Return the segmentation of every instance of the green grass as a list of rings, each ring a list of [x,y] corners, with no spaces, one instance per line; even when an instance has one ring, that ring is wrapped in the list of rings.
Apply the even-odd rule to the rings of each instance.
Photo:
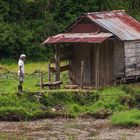
[[[45,82],[49,81],[48,80],[47,69],[47,62],[25,62],[25,78],[23,86],[23,88],[25,91],[29,91],[33,92],[41,90],[40,89],[40,87],[34,86],[38,83],[40,83],[40,73],[43,73],[44,81]],[[9,93],[9,92],[12,93],[17,92],[18,79],[17,74],[17,62],[13,61],[11,62],[8,60],[2,60],[2,62],[0,64],[0,93],[6,92]],[[68,76],[67,72],[63,72],[62,76],[61,74],[61,79],[63,79],[63,83],[69,82],[68,81]],[[52,82],[54,79],[54,73],[52,76]]]
[[[29,62],[25,64],[25,80],[23,86],[24,92],[22,96],[17,96],[17,87],[18,83],[17,74],[17,62],[14,61],[12,62],[8,60],[3,60],[0,65],[0,120],[30,120],[40,118],[52,117],[51,118],[60,116],[67,117],[74,117],[89,116],[95,118],[107,118],[114,114],[112,117],[112,122],[114,125],[129,126],[133,126],[133,124],[138,124],[138,120],[136,120],[134,116],[131,116],[131,114],[135,114],[137,115],[140,111],[138,110],[132,113],[127,110],[130,108],[134,108],[138,107],[140,103],[140,88],[138,84],[125,85],[103,88],[98,91],[94,90],[86,91],[88,90],[67,90],[63,89],[57,90],[53,90],[51,91],[46,88],[42,91],[41,91],[40,87],[36,87],[35,85],[40,82],[40,73],[42,72],[44,75],[44,81],[47,82],[47,62]],[[68,82],[68,74],[64,71],[61,76],[61,79],[65,85],[66,82]],[[121,119],[123,113],[125,114],[123,116],[129,116],[129,119],[125,117]],[[120,112],[120,115],[116,114],[116,112]],[[120,119],[115,119],[119,117]]]
[[[13,93],[17,92],[18,80],[17,76],[18,75],[14,74],[8,73],[10,74],[1,74],[0,77],[0,93],[6,92],[7,93]],[[23,86],[23,90],[28,91],[36,91],[40,90],[40,88],[36,86],[35,85],[40,82],[40,78],[39,74],[34,74],[30,75],[25,75],[25,80]]]
[[[112,124],[119,126],[129,127],[136,126],[140,126],[140,110],[134,109],[133,110],[127,111],[116,113],[111,117]]]
[[[18,79],[17,74],[17,62],[10,63],[8,60],[3,62],[0,65],[0,91],[1,93],[4,92],[12,93],[17,92]],[[33,62],[31,63],[25,63],[25,81],[23,87],[24,90],[27,91],[36,91],[40,90],[38,86],[37,88],[35,85],[40,82],[40,74],[41,72],[45,73],[44,76],[44,81],[47,81],[47,63],[45,62],[36,62],[38,63]]]

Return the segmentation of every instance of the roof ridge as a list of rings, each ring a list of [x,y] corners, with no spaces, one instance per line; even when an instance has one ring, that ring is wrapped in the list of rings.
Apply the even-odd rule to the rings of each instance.
[[[126,10],[113,10],[109,11],[105,11],[95,12],[90,12],[83,14],[85,15],[98,14],[113,13],[111,12],[118,13],[126,13]]]

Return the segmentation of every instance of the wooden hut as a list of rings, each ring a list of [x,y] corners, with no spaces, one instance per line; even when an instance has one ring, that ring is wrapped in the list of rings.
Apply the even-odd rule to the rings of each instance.
[[[55,68],[49,68],[56,73],[56,81],[60,80],[60,72],[64,70],[69,70],[69,75],[70,85],[76,85],[78,88],[79,86],[86,87],[94,87],[99,88],[99,87],[113,84],[117,82],[125,82],[130,79],[135,80],[139,78],[140,74],[140,23],[130,16],[123,10],[119,10],[115,11],[110,11],[98,12],[86,13],[81,16],[62,33],[55,36],[51,36],[44,41],[43,44],[52,44],[55,48],[56,53],[55,54]],[[65,54],[63,51],[64,48],[68,48],[67,52],[69,52],[69,57],[64,57],[69,60],[69,65],[61,67],[60,65],[60,61],[63,60],[62,55],[64,56]]]

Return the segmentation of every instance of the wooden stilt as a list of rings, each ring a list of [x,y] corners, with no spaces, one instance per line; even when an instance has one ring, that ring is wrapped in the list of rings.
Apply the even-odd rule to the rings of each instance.
[[[55,48],[55,71],[56,69],[55,81],[59,81],[60,79],[60,46],[56,45]]]
[[[50,62],[48,65],[48,82],[51,82],[51,75],[50,66]]]
[[[41,73],[40,76],[40,86],[43,91],[43,73]]]
[[[99,56],[100,58],[99,53],[99,46],[100,48],[99,44],[97,44],[96,49],[96,63],[95,61],[96,69],[95,73],[96,79],[95,83],[96,85],[96,89],[100,88],[99,87]]]

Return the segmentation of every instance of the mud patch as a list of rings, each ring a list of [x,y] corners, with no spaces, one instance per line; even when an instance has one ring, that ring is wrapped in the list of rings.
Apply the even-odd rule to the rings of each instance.
[[[96,139],[103,140],[125,140],[129,139],[134,140],[139,140],[140,136],[140,132],[139,128],[135,128],[127,129],[112,127],[110,124],[109,120],[103,120],[83,119],[63,119],[59,118],[61,119],[48,119],[35,121],[29,122],[0,122],[0,139],[11,140],[39,140],[37,139],[46,140],[92,140]]]

